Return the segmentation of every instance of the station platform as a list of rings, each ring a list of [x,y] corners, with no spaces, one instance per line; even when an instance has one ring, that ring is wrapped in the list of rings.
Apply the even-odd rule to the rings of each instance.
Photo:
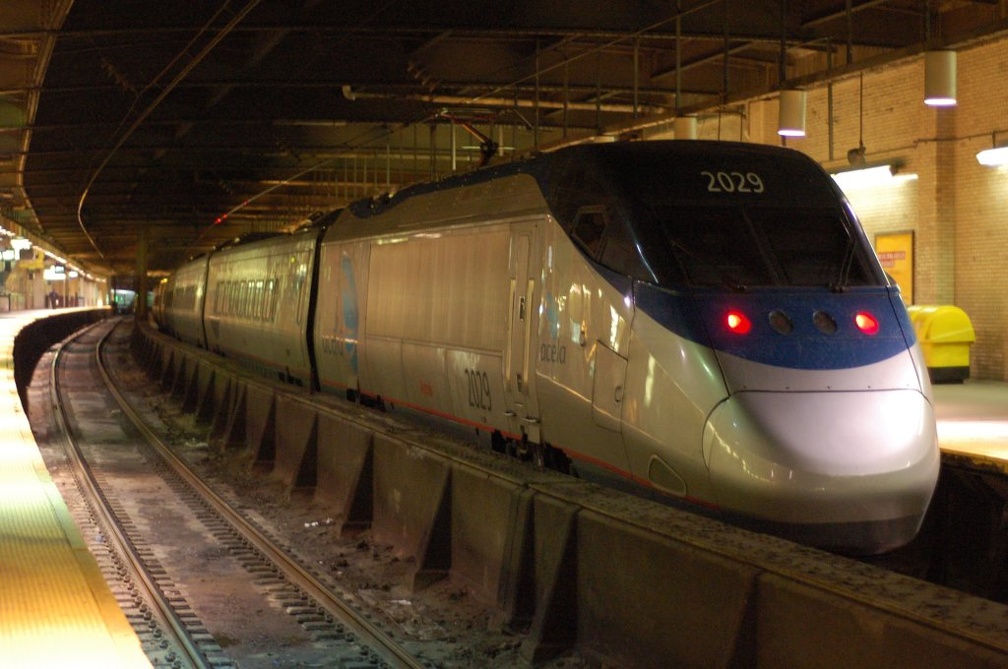
[[[4,666],[41,668],[88,667],[134,668],[151,666],[136,635],[119,606],[48,473],[31,430],[14,379],[14,344],[17,333],[35,321],[55,315],[53,311],[0,313],[0,386],[5,390],[0,408],[0,657]]]
[[[1008,475],[1008,384],[1002,382],[978,380],[969,380],[961,384],[938,384],[933,386],[939,443],[944,460],[955,460],[965,463],[978,470],[996,471]]]

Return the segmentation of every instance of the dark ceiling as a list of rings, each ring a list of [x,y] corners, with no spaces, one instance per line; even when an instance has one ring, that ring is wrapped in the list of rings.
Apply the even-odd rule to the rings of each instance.
[[[924,48],[952,47],[996,35],[1007,28],[1005,1],[922,0],[641,0],[637,1],[493,0],[1,0],[0,5],[0,214],[90,271],[131,275],[146,244],[149,270],[159,272],[240,233],[287,227],[313,213],[380,191],[478,165],[488,139],[497,143],[497,159],[598,134],[623,135],[685,113],[712,113],[790,86],[806,86],[919,54]]]

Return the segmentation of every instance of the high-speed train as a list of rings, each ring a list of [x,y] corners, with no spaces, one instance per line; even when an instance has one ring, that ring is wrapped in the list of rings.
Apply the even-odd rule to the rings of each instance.
[[[581,145],[356,202],[297,232],[225,247],[181,267],[164,286],[156,311],[163,326],[182,339],[246,362],[263,372],[317,389],[438,418],[542,462],[674,500],[688,501],[725,518],[813,545],[859,554],[881,553],[907,543],[918,531],[936,483],[940,461],[928,374],[898,289],[888,281],[843,193],[819,166],[798,151],[728,142],[671,141]]]

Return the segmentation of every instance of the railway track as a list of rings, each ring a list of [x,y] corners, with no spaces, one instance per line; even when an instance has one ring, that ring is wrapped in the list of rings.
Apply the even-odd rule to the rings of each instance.
[[[204,534],[208,533],[217,538],[220,547],[199,549],[205,552],[216,550],[243,561],[242,570],[253,575],[252,584],[244,586],[249,590],[264,589],[269,593],[267,606],[280,609],[287,613],[303,626],[303,630],[321,630],[317,640],[321,644],[334,643],[333,634],[328,624],[336,619],[336,615],[323,609],[315,599],[313,587],[324,591],[333,589],[330,577],[334,562],[320,553],[305,552],[303,544],[296,542],[309,531],[302,533],[276,532],[276,528],[283,523],[299,524],[307,516],[287,517],[286,512],[278,517],[276,513],[262,510],[249,512],[245,507],[252,506],[246,493],[253,491],[253,497],[268,486],[269,478],[254,471],[250,460],[243,467],[250,485],[245,485],[239,496],[232,493],[244,485],[240,478],[236,479],[224,477],[232,485],[232,492],[220,496],[220,503],[227,507],[242,507],[242,515],[255,532],[252,537],[235,538],[229,524],[217,525],[215,509],[197,512],[194,516],[203,529]],[[521,635],[510,634],[510,638],[503,641],[494,638],[492,647],[485,643],[480,647],[469,641],[464,642],[471,650],[462,660],[457,652],[449,661],[433,660],[429,658],[438,656],[426,654],[422,651],[415,653],[424,660],[416,666],[462,667],[477,666],[496,667],[513,666],[517,648],[521,643]],[[189,469],[183,462],[194,463],[194,453],[179,448],[180,438],[197,441],[201,438],[191,436],[201,431],[193,429],[194,415],[186,413],[178,403],[163,394],[163,386],[155,389],[148,384],[147,390],[138,392],[151,392],[150,396],[136,405],[147,406],[149,412],[153,406],[163,416],[165,424],[176,431],[172,447],[175,451],[168,460],[177,459],[183,470]],[[287,585],[289,580],[275,576],[281,567],[268,561],[261,561],[263,552],[257,544],[255,533],[268,545],[279,546],[279,552],[286,556],[299,555],[292,563],[305,564],[304,555],[309,554],[308,562],[314,566],[305,570],[309,578],[306,585]],[[872,564],[890,570],[914,575],[920,574],[927,562],[918,562],[919,555],[904,555],[888,556],[883,560],[868,560]],[[358,666],[362,661],[364,666],[399,666],[385,659],[376,652],[368,650],[359,657],[347,658],[348,664],[314,662],[308,666]],[[380,605],[368,611],[361,610],[361,597],[344,599],[353,603],[348,606],[351,611],[358,610],[365,622],[370,624],[376,617],[388,617],[388,609],[383,610]],[[131,614],[139,621],[140,629],[157,626],[155,607],[148,604],[142,613]],[[592,662],[572,655],[564,658],[564,663],[552,666],[571,668],[575,667],[598,666]],[[146,464],[147,469],[171,469],[160,455],[155,458],[146,455],[145,462],[158,464]],[[218,449],[211,449],[203,442],[203,453],[216,452],[222,461],[235,461],[234,452],[226,455]],[[356,631],[340,622],[341,627],[336,629],[336,634],[348,635],[348,640],[354,642]],[[325,520],[318,529],[319,544],[330,543],[332,535],[324,531]],[[178,597],[185,596],[187,587],[174,587],[170,582],[163,589],[180,593]],[[81,403],[75,391],[65,403],[72,407],[79,403],[87,405],[87,399]],[[125,496],[149,500],[151,493],[140,491]],[[211,637],[205,630],[212,629],[216,632],[218,626],[204,622],[202,628],[205,637]],[[409,595],[395,594],[392,599],[403,601],[409,607]],[[378,583],[392,584],[392,590],[396,588],[395,584],[404,582],[393,578]],[[136,368],[132,373],[138,378],[146,378],[146,372]],[[288,510],[301,509],[304,499],[290,505]],[[138,381],[126,382],[137,393],[141,385]],[[407,644],[414,651],[419,647],[414,636]],[[293,535],[297,548],[288,550],[285,542],[290,542]],[[121,345],[118,354],[124,360],[130,356]],[[161,644],[166,644],[163,633],[152,641]],[[216,634],[209,639],[211,643],[218,642],[222,635]],[[180,664],[176,656],[176,664],[164,664],[159,666],[189,666]],[[273,663],[260,666],[291,666],[283,663],[278,664]],[[103,544],[98,550],[92,549],[96,554],[105,549]],[[200,608],[191,602],[187,605],[192,609]],[[118,370],[128,375],[123,366],[118,366]],[[105,419],[110,420],[109,411],[105,409]],[[208,467],[196,467],[206,474]],[[173,480],[179,476],[173,473],[168,478]],[[364,597],[369,605],[375,604],[369,598]],[[204,505],[213,506],[211,502],[200,502]],[[116,562],[115,570],[123,569]],[[280,535],[285,537],[278,540],[273,537]],[[316,571],[317,566],[324,564],[323,568]],[[384,627],[378,624],[377,628],[380,632]],[[187,484],[182,486],[183,491],[189,488]],[[240,666],[257,666],[243,663]],[[221,656],[231,655],[222,651]],[[374,546],[362,549],[370,551]],[[197,630],[201,623],[196,621]],[[123,411],[117,407],[114,412]],[[225,640],[231,642],[224,633]],[[177,657],[180,651],[174,650]],[[89,404],[98,404],[92,400]],[[457,594],[463,596],[463,590]],[[447,652],[439,657],[446,657]]]
[[[92,523],[96,546],[92,547],[155,667],[310,666],[427,667],[377,624],[371,611],[328,587],[254,520],[213,491],[162,440],[116,388],[100,350],[116,324],[108,320],[63,343],[53,355],[48,377],[54,425],[62,435],[64,458],[85,501],[82,521]],[[173,564],[186,563],[177,556],[214,556],[210,585],[194,586],[192,571],[174,576]],[[270,625],[283,632],[283,642],[243,639],[245,630],[261,636]],[[231,626],[221,623],[226,617],[213,612],[222,597],[231,604]],[[164,535],[186,536],[185,547],[164,546]],[[257,621],[243,629],[241,610]],[[204,619],[201,610],[211,611],[213,622]],[[170,525],[189,530],[169,530]],[[286,625],[275,620],[286,616]]]

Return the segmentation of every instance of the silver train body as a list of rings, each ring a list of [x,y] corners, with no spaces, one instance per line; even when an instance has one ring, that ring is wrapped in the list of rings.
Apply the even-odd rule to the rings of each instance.
[[[929,381],[903,302],[887,279],[842,194],[815,162],[792,150],[731,143],[657,142],[574,147],[534,159],[409,188],[395,195],[356,203],[321,224],[295,234],[225,248],[179,269],[155,308],[164,325],[178,336],[303,385],[425,414],[510,443],[582,474],[696,506],[731,520],[813,545],[854,553],[881,553],[909,542],[919,529],[937,480],[939,457]]]

